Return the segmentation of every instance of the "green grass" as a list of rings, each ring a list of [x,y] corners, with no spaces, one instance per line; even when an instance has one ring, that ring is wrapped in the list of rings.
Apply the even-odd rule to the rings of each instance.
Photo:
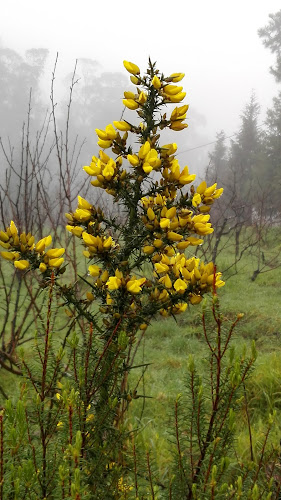
[[[253,431],[254,449],[258,447],[262,439],[269,412],[277,408],[277,426],[271,438],[278,445],[281,433],[281,365],[280,361],[281,351],[281,267],[259,275],[255,281],[250,280],[254,267],[251,256],[245,256],[238,266],[238,273],[230,278],[226,273],[226,285],[219,291],[221,310],[231,323],[240,312],[245,314],[237,326],[233,342],[237,349],[242,349],[243,344],[249,349],[254,339],[259,353],[254,370],[247,384],[249,410]],[[203,336],[201,317],[202,310],[200,306],[191,306],[184,314],[177,317],[177,323],[173,318],[163,319],[158,318],[152,322],[146,333],[144,353],[138,352],[138,363],[151,363],[144,377],[145,394],[152,398],[145,400],[144,410],[142,399],[136,400],[133,405],[131,415],[132,421],[144,428],[137,439],[142,446],[147,446],[155,451],[157,464],[163,477],[168,471],[172,454],[171,433],[173,426],[173,406],[177,395],[185,390],[188,356],[193,353],[199,370],[204,374],[206,370],[204,361],[207,351]],[[237,443],[241,456],[249,456],[248,433],[246,422],[246,415],[242,411],[240,423],[237,429]],[[233,254],[229,251],[227,255],[222,254],[217,263],[218,270],[222,267],[227,267],[232,262]],[[134,373],[132,377],[134,381],[141,375]],[[138,420],[140,413],[144,414],[142,422]],[[140,383],[139,392],[144,391]]]
[[[188,358],[190,354],[194,355],[198,368],[203,375],[206,371],[206,361],[207,349],[205,345],[201,321],[202,305],[190,306],[184,314],[177,316],[177,322],[172,318],[163,319],[159,317],[151,323],[145,334],[144,344],[137,353],[135,364],[150,363],[142,378],[142,369],[136,369],[131,372],[130,383],[132,388],[139,381],[138,393],[141,397],[133,401],[129,417],[133,427],[138,430],[137,441],[141,446],[151,448],[155,453],[156,466],[163,477],[167,474],[170,466],[173,447],[171,443],[171,432],[173,428],[173,405],[178,394],[184,392]],[[245,344],[248,349],[254,339],[259,353],[255,368],[247,384],[249,410],[253,428],[254,447],[259,447],[269,412],[277,408],[277,420],[281,421],[281,368],[280,358],[281,352],[281,267],[259,275],[254,282],[250,280],[256,265],[251,256],[245,254],[237,266],[238,273],[231,276],[233,269],[225,273],[226,285],[219,292],[221,310],[229,322],[233,321],[238,313],[244,313],[244,317],[239,323],[235,333],[234,344],[238,350]],[[241,412],[241,424],[237,429],[237,441],[241,456],[249,455],[248,436],[245,413]],[[12,382],[11,375],[2,369],[1,374],[1,384],[6,392],[10,393],[13,386],[13,396],[17,394],[16,388],[20,381]],[[228,267],[233,261],[233,247],[221,253],[217,262],[218,270]],[[264,251],[266,257],[275,252],[278,247],[279,233],[272,233]],[[281,433],[281,422],[272,434],[272,439],[278,444]],[[28,345],[24,346],[28,355]]]

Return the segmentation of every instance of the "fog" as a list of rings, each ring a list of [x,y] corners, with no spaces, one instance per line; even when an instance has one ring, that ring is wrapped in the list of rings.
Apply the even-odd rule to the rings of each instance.
[[[100,79],[105,75],[109,82],[111,72],[122,83],[124,91],[129,88],[129,79],[122,63],[123,59],[135,62],[142,70],[146,70],[148,57],[157,62],[158,67],[166,74],[179,71],[186,74],[183,84],[187,93],[186,101],[191,105],[188,114],[189,128],[172,138],[179,144],[179,153],[184,162],[188,162],[192,171],[198,170],[202,172],[208,161],[208,153],[212,148],[218,131],[224,130],[226,137],[233,136],[237,131],[241,113],[247,103],[253,89],[261,107],[260,124],[264,119],[268,108],[277,92],[277,85],[268,69],[273,63],[273,57],[264,47],[256,31],[268,23],[268,15],[280,10],[280,0],[226,2],[221,0],[194,2],[189,1],[167,2],[153,2],[145,0],[141,2],[124,1],[120,2],[109,0],[105,3],[83,0],[79,3],[65,0],[42,2],[35,0],[10,0],[1,5],[0,29],[1,47],[12,49],[23,57],[27,49],[47,48],[49,52],[40,82],[40,91],[44,97],[44,106],[48,99],[52,72],[57,51],[59,55],[56,77],[56,98],[62,102],[70,82],[70,75],[76,60],[85,60],[97,61],[90,67]],[[112,105],[104,117],[95,109],[87,109],[86,113],[93,117],[92,121],[85,116],[85,123],[81,123],[80,132],[85,136],[87,123],[92,127],[87,136],[88,145],[95,153],[96,141],[94,127],[102,127],[109,121],[119,118],[118,113],[122,113],[121,93],[117,98],[118,81],[116,81],[114,95],[116,106]],[[78,62],[77,75],[85,80],[81,63]],[[6,134],[1,123],[1,135]]]

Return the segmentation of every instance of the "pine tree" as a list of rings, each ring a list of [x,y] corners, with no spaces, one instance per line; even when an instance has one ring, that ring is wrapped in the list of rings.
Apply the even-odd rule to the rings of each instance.
[[[206,172],[207,179],[210,183],[215,182],[219,179],[222,184],[224,179],[227,175],[228,161],[228,149],[226,145],[226,141],[225,132],[222,130],[216,134],[216,141],[214,149],[212,153],[209,153],[209,165]]]
[[[276,13],[269,15],[270,20],[268,25],[258,30],[259,37],[263,39],[263,43],[265,47],[270,49],[270,50],[276,57],[276,65],[269,68],[275,78],[277,82],[281,82],[281,10]]]

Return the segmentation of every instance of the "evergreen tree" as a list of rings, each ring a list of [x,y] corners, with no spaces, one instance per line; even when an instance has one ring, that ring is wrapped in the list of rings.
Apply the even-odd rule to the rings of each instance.
[[[216,141],[215,146],[213,152],[209,153],[209,165],[207,169],[207,180],[211,182],[215,182],[219,179],[220,183],[224,183],[223,181],[227,175],[228,161],[228,149],[226,145],[226,138],[223,130],[216,134]]]
[[[217,134],[217,140],[214,150],[209,156],[210,160],[210,164],[207,170],[207,176],[208,182],[215,182],[219,179],[226,192],[226,196],[219,203],[217,209],[219,209],[218,220],[221,220],[222,213],[226,216],[236,221],[239,226],[246,222],[251,223],[253,210],[256,201],[255,188],[258,183],[258,174],[264,161],[263,148],[263,134],[258,124],[258,119],[260,107],[253,92],[248,103],[241,115],[241,124],[235,139],[231,141],[231,147],[228,149],[225,143],[226,139],[223,131]]]
[[[248,190],[254,179],[259,156],[262,149],[262,132],[259,128],[258,119],[260,108],[255,96],[253,91],[249,101],[241,115],[241,124],[235,139],[231,141],[230,152],[226,145],[226,139],[224,131],[217,133],[217,140],[213,152],[209,154],[210,163],[207,169],[207,174],[209,182],[215,182],[218,178],[226,189],[234,191],[234,184],[243,181],[243,188],[240,187],[240,196],[245,197]]]
[[[241,115],[241,123],[239,131],[236,137],[232,142],[229,163],[229,168],[232,175],[232,180],[229,187],[236,193],[235,208],[236,213],[239,213],[239,221],[244,222],[251,223],[253,210],[257,202],[256,189],[256,185],[258,182],[258,172],[260,169],[263,147],[263,133],[258,124],[258,120],[260,108],[255,95],[253,91],[249,101]]]
[[[235,140],[232,141],[231,148],[231,163],[236,166],[239,170],[243,180],[247,187],[254,177],[254,174],[257,157],[261,149],[261,141],[262,133],[258,125],[258,118],[260,111],[260,107],[256,99],[254,92],[252,92],[249,103],[246,105],[244,110],[241,115],[241,122],[240,129]]]
[[[270,20],[268,25],[258,30],[259,36],[263,39],[263,43],[265,47],[270,49],[270,50],[276,57],[276,64],[270,68],[271,73],[273,74],[277,82],[281,82],[281,10],[276,13],[269,15]]]
[[[273,106],[267,112],[267,117],[266,121],[267,131],[265,139],[265,146],[266,156],[265,163],[266,167],[263,168],[263,183],[267,186],[270,191],[270,201],[268,210],[280,213],[281,209],[280,197],[281,177],[280,169],[281,163],[281,91],[273,100]],[[270,19],[269,23],[258,31],[259,36],[263,39],[263,44],[275,55],[276,59],[275,65],[269,69],[274,76],[277,83],[281,83],[281,10],[276,13],[268,15]]]
[[[267,169],[264,169],[263,183],[267,185],[271,192],[270,199],[270,208],[277,212],[281,212],[280,192],[281,184],[281,91],[279,91],[278,96],[273,99],[273,106],[267,112],[267,117],[266,121],[267,129],[267,133],[265,139],[265,146],[267,158]]]

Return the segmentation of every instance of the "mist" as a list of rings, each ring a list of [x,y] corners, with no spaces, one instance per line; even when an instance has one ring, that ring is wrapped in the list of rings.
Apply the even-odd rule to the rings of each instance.
[[[270,51],[265,50],[257,31],[268,22],[268,15],[277,11],[280,6],[279,1],[273,0],[268,2],[238,1],[231,5],[219,0],[211,3],[204,1],[197,5],[186,2],[178,2],[175,8],[160,7],[155,3],[144,1],[141,7],[126,1],[120,4],[110,1],[106,10],[101,5],[86,1],[82,3],[80,11],[75,3],[62,1],[58,4],[52,0],[45,5],[29,0],[28,9],[20,2],[13,0],[2,6],[0,23],[1,43],[0,47],[2,111],[0,118],[0,134],[4,142],[9,140],[15,145],[20,139],[23,122],[27,120],[28,104],[32,86],[30,124],[33,131],[39,128],[50,105],[51,83],[56,59],[58,54],[54,83],[54,97],[60,128],[65,124],[72,75],[77,60],[70,118],[70,135],[84,141],[80,159],[81,165],[87,163],[97,150],[94,128],[102,128],[114,119],[118,119],[123,113],[122,99],[124,90],[130,90],[131,84],[122,64],[123,59],[134,61],[144,70],[149,56],[163,72],[183,71],[187,74],[184,83],[190,108],[188,112],[188,129],[174,134],[177,143],[180,162],[188,165],[191,171],[202,176],[209,162],[209,154],[215,146],[216,134],[223,130],[226,137],[233,138],[239,129],[240,116],[254,91],[260,106],[259,123],[263,123],[274,96],[277,92],[277,85],[269,71],[274,59]]]

